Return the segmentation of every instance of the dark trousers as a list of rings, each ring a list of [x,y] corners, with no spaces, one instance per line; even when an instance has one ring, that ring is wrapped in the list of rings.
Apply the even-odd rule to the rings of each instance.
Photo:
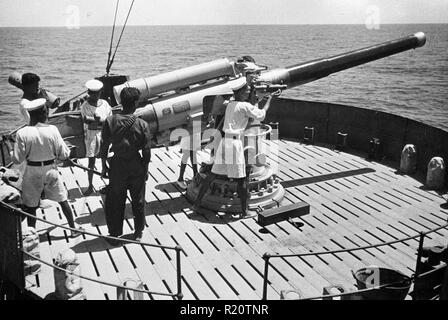
[[[109,184],[107,188],[106,194],[105,211],[106,221],[110,235],[116,237],[122,235],[123,231],[124,213],[127,191],[129,190],[131,200],[132,210],[134,218],[134,232],[138,233],[143,231],[145,227],[145,181],[146,169],[141,159],[131,159],[112,158],[110,165],[109,178]]]

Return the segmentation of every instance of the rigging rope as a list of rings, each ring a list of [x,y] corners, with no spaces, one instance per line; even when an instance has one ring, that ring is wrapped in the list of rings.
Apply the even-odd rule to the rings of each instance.
[[[118,41],[113,55],[106,69],[106,73],[109,74],[110,70],[111,67],[114,61],[114,59],[120,43],[121,41],[122,36],[127,25],[128,19],[132,10],[135,0],[133,0],[128,11],[128,13],[124,24]]]
[[[391,241],[366,246],[349,248],[347,249],[332,250],[330,251],[312,252],[292,254],[269,254],[269,258],[277,258],[294,257],[315,256],[329,254],[341,253],[361,250],[365,250],[379,247],[384,246],[392,245],[392,244],[405,242],[410,240],[419,238],[422,234],[426,236],[431,233],[437,232],[439,230],[448,228],[448,223],[445,224],[430,230],[417,235]]]
[[[153,247],[170,250],[174,250],[178,251],[179,250],[184,251],[180,246],[172,247],[174,246],[167,246],[163,245],[140,242],[128,239],[115,237],[92,233],[84,230],[80,230],[65,226],[45,220],[33,215],[31,215],[26,212],[22,210],[17,209],[10,205],[0,200],[0,205],[10,210],[15,214],[23,215],[23,216],[32,218],[38,221],[64,229],[81,233],[99,238],[115,240],[131,244],[138,244],[144,246]]]
[[[115,12],[113,27],[111,36],[109,52],[108,53],[108,57],[106,69],[107,74],[109,74],[109,69],[111,68],[108,69],[110,62],[112,50],[113,41],[115,28],[117,15],[119,4],[119,0],[117,0]]]

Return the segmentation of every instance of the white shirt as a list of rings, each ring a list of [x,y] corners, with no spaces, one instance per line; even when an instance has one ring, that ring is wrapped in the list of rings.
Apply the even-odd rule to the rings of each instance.
[[[23,98],[22,98],[19,104],[19,109],[20,113],[23,117],[26,123],[28,124],[30,121],[30,117],[28,112],[25,108],[25,105],[30,102],[30,100]]]
[[[261,109],[247,102],[243,102],[231,101],[228,105],[225,112],[225,118],[223,126],[223,132],[231,134],[242,134],[245,130],[248,124],[250,118],[260,121],[264,120],[266,114],[265,110]]]
[[[112,109],[108,102],[102,99],[99,99],[98,102],[99,106],[97,107],[93,106],[87,101],[84,102],[81,107],[81,114],[84,119],[87,116],[92,117],[96,116],[100,118],[102,122],[104,122],[106,118],[112,115]],[[89,129],[88,123],[84,123],[84,127],[86,131],[87,130]]]
[[[47,124],[39,123],[34,126],[28,126],[21,129],[16,133],[16,141],[14,147],[13,157],[12,159],[14,163],[18,164],[24,162],[25,160],[39,162],[56,159],[63,160],[67,159],[70,154],[70,150],[63,140],[56,126]]]

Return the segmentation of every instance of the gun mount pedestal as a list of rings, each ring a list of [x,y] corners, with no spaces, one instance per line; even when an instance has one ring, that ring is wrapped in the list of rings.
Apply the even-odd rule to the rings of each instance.
[[[263,142],[267,135],[273,136],[271,127],[267,125],[258,125],[253,126],[245,132],[244,147],[248,150],[246,159],[250,173],[248,180],[248,204],[249,210],[255,210],[259,208],[270,208],[279,204],[283,198],[285,191],[274,172],[273,167],[265,161],[267,151],[272,155],[271,159],[275,159],[275,152],[269,152]],[[226,176],[217,175],[210,185],[201,202],[201,206],[210,210],[231,213],[241,213],[241,203],[237,191],[237,181]],[[201,185],[206,182],[207,178],[211,173],[211,166],[207,165],[202,167],[200,171],[188,186],[187,191],[187,196],[191,202],[196,201]]]

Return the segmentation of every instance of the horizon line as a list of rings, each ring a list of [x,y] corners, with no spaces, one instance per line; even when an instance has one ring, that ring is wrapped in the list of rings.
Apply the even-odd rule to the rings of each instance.
[[[364,23],[304,23],[282,24],[275,23],[253,24],[249,24],[242,23],[238,24],[158,24],[136,25],[127,25],[127,27],[158,27],[187,26],[297,26],[315,26],[338,25],[359,25],[364,26]],[[448,22],[414,22],[410,23],[402,22],[395,23],[382,23],[379,25],[418,25],[441,24],[448,24]],[[66,26],[58,25],[52,26],[48,25],[44,26],[1,26],[0,24],[0,28],[67,28]],[[95,27],[113,27],[113,25],[83,25],[78,28]],[[123,25],[118,24],[114,27],[123,27]],[[76,28],[68,28],[69,29],[78,29]]]

